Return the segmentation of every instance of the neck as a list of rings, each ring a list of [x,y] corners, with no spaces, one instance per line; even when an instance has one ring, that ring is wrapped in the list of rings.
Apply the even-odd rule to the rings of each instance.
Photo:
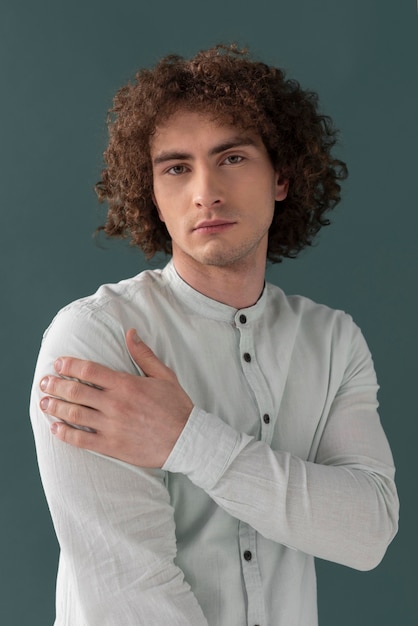
[[[237,266],[231,265],[227,266],[195,265],[194,263],[178,262],[174,255],[173,260],[176,271],[184,281],[197,291],[214,300],[238,309],[246,308],[255,304],[262,293],[265,277],[265,263],[257,268],[257,263],[249,267],[242,263]]]

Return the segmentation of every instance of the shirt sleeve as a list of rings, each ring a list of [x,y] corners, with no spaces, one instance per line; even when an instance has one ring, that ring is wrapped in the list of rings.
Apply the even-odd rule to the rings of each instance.
[[[377,413],[377,384],[372,360],[365,341],[358,328],[352,323],[345,338],[343,377],[329,404],[330,408],[319,421],[314,459],[308,461],[281,450],[274,450],[267,443],[236,431],[218,417],[195,407],[185,428],[165,464],[164,469],[185,474],[195,484],[206,491],[220,506],[233,516],[250,525],[267,538],[308,554],[363,570],[371,569],[379,563],[397,530],[398,501],[394,480],[393,458]]]
[[[103,456],[67,445],[52,436],[48,428],[52,420],[41,412],[39,382],[42,376],[53,372],[53,362],[59,356],[70,355],[92,360],[121,371],[136,373],[125,346],[124,329],[116,322],[86,308],[69,306],[58,315],[44,337],[37,364],[31,398],[31,416],[41,477],[61,551],[57,590],[57,619],[60,624],[84,626],[132,626],[136,624],[166,624],[182,626],[207,626],[207,622],[181,571],[174,563],[176,545],[173,512],[164,483],[164,473],[160,470],[146,470]]]

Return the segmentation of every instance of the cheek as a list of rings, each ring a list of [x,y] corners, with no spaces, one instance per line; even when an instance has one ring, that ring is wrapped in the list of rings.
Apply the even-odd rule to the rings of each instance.
[[[170,213],[174,211],[175,207],[179,208],[184,205],[184,203],[187,193],[183,186],[178,183],[176,185],[173,181],[171,184],[154,184],[153,191],[153,197],[154,203],[159,211],[164,214],[167,218]]]
[[[168,211],[166,205],[160,205],[164,207],[162,209],[156,204],[158,214],[159,218],[165,225],[170,234],[170,236],[177,227],[178,229],[178,223],[179,221],[177,213],[174,209],[175,208],[170,205]]]
[[[154,203],[156,207],[158,214],[159,217],[162,222],[166,222],[165,221],[164,217],[156,201],[154,201]]]
[[[159,207],[159,203],[157,200],[157,194],[155,188],[155,186],[154,185],[151,194],[152,201],[154,204],[158,214],[161,221],[164,221],[161,211]]]
[[[165,217],[167,213],[165,209],[167,205],[167,194],[164,193],[164,189],[155,185],[154,186],[152,196],[152,198],[160,219],[162,222],[166,222],[166,217]]]

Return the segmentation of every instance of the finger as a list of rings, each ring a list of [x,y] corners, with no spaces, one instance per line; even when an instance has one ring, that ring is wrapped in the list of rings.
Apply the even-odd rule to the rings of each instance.
[[[80,428],[87,428],[95,432],[99,430],[101,419],[101,414],[93,409],[64,401],[58,398],[45,396],[40,401],[40,407],[43,412],[56,418],[63,420],[73,427]]]
[[[61,422],[51,424],[50,430],[57,439],[76,447],[95,451],[100,443],[99,439],[101,439],[100,435],[74,428]]]
[[[157,358],[153,352],[139,337],[135,329],[131,328],[126,332],[126,343],[131,356],[146,376],[166,380],[172,380],[176,378],[174,372]]]
[[[111,369],[92,361],[84,360],[73,357],[64,356],[58,358],[54,364],[55,371],[61,375],[70,378],[74,378],[83,383],[102,389],[108,389],[114,387],[114,380],[115,372]]]
[[[88,384],[82,383],[78,380],[64,378],[53,376],[46,376],[40,380],[40,389],[46,394],[63,399],[68,402],[93,408],[98,410],[102,409],[105,402],[104,392]]]

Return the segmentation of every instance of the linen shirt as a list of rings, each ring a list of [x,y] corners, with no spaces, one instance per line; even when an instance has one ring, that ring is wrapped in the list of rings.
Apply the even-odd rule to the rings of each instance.
[[[223,626],[317,626],[315,556],[363,570],[375,567],[380,561],[397,528],[398,506],[391,453],[377,414],[377,382],[370,354],[361,332],[348,315],[299,296],[286,296],[279,288],[267,283],[257,304],[240,311],[196,292],[178,276],[172,261],[162,270],[147,271],[115,285],[103,285],[95,294],[72,303],[59,312],[44,336],[36,369],[31,401],[31,414],[41,476],[61,550],[57,584],[57,626],[136,626],[140,625]],[[57,441],[49,432],[50,418],[39,410],[39,378],[53,371],[53,361],[59,356],[70,355],[92,360],[121,371],[142,375],[126,348],[125,333],[132,326],[163,362],[173,369],[195,406],[163,469],[147,470]]]

